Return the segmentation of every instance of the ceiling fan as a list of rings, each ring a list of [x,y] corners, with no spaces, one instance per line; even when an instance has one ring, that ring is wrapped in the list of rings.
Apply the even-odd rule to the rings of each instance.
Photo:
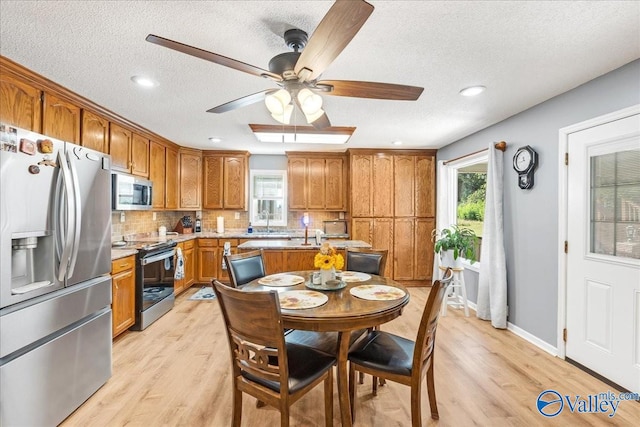
[[[375,8],[364,0],[336,0],[309,39],[303,30],[297,29],[287,30],[284,35],[286,44],[294,51],[280,54],[271,59],[267,70],[221,55],[151,34],[146,37],[146,41],[247,73],[273,80],[282,89],[269,89],[239,98],[208,110],[213,113],[222,113],[262,101],[264,101],[273,118],[282,123],[289,124],[294,104],[303,112],[308,123],[321,130],[331,125],[326,113],[322,108],[322,99],[317,93],[334,96],[395,100],[417,100],[423,91],[422,87],[373,82],[338,80],[318,80],[321,74],[338,56],[364,24]]]

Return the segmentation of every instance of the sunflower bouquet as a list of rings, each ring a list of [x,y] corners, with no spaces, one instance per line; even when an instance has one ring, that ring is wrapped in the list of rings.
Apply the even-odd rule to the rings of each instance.
[[[321,245],[319,253],[316,254],[314,260],[314,266],[323,270],[329,270],[333,268],[339,270],[343,268],[344,264],[344,259],[342,255],[336,251],[337,250],[328,243],[329,242],[325,242]]]

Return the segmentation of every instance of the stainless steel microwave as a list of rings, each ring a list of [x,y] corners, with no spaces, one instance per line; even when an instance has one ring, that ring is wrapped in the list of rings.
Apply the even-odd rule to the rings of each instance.
[[[121,173],[112,173],[112,210],[150,210],[152,207],[152,182],[148,180]]]

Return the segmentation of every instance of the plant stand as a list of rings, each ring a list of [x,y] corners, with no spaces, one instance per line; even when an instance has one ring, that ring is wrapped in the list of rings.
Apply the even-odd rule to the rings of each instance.
[[[464,279],[464,268],[451,268],[453,277],[446,291],[446,295],[443,301],[441,309],[441,315],[446,316],[448,306],[450,305],[455,308],[464,308],[465,316],[469,318],[469,311],[466,291],[466,287]],[[441,277],[446,272],[446,267],[439,266]]]

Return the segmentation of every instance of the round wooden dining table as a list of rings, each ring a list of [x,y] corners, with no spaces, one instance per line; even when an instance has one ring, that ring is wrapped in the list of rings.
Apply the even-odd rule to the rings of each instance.
[[[408,304],[410,296],[405,287],[392,279],[370,274],[369,280],[348,282],[344,288],[337,290],[325,290],[311,289],[306,286],[313,271],[295,271],[278,274],[293,275],[303,277],[306,281],[292,286],[269,286],[259,283],[261,279],[257,279],[243,286],[242,291],[259,291],[276,290],[280,292],[295,290],[314,290],[328,296],[327,302],[318,307],[302,309],[292,309],[280,308],[284,328],[325,332],[338,332],[337,375],[337,382],[342,426],[352,426],[348,386],[348,376],[347,365],[351,331],[360,329],[369,328],[388,322],[400,316],[403,308]],[[352,295],[351,289],[363,285],[385,285],[400,289],[404,292],[404,296],[396,299],[384,300],[373,300],[363,299]]]

